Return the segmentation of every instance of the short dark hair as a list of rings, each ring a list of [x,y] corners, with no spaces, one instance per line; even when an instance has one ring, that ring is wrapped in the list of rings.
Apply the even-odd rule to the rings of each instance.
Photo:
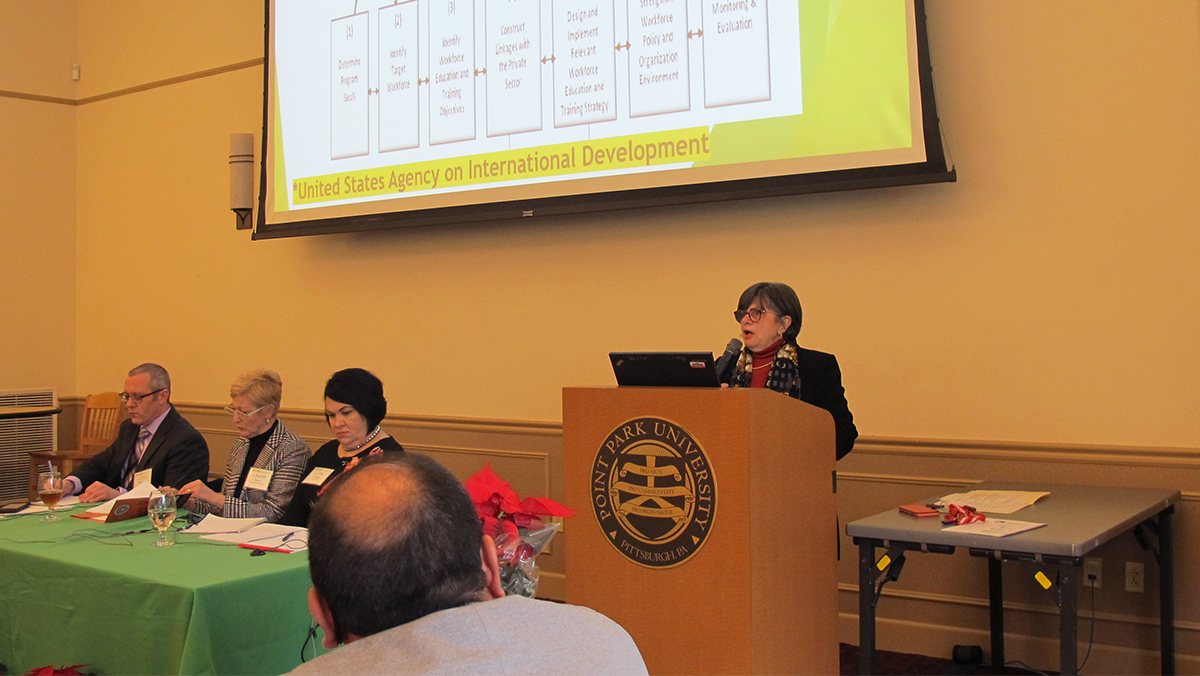
[[[448,470],[426,456],[408,453],[379,455],[363,462],[335,480],[315,506],[309,522],[309,570],[315,588],[326,603],[341,643],[349,633],[363,638],[438,611],[461,606],[480,599],[486,584],[480,552],[483,531],[473,503],[463,486]]]
[[[148,385],[153,389],[164,389],[169,391],[171,387],[170,378],[166,369],[159,365],[154,363],[144,363],[135,367],[129,371],[128,376],[131,377],[138,375],[145,374],[149,375]]]
[[[795,342],[802,325],[802,308],[796,293],[788,284],[768,282],[760,282],[751,286],[744,291],[739,299],[738,310],[745,311],[756,300],[766,309],[776,310],[781,316],[791,316],[791,324],[784,333],[784,339],[789,342]]]
[[[327,382],[324,392],[324,396],[337,402],[350,405],[366,419],[368,426],[368,432],[380,424],[387,412],[387,403],[383,393],[383,385],[379,378],[365,369],[357,368],[349,368],[334,373]]]

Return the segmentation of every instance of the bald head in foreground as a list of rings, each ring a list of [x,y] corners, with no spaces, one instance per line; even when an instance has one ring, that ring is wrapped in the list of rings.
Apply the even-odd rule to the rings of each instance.
[[[446,469],[424,455],[404,454],[365,461],[329,486],[314,509],[309,525],[310,571],[314,586],[309,593],[309,608],[325,635],[325,648],[342,647],[294,669],[293,674],[646,674],[645,665],[631,637],[613,621],[587,608],[503,595],[494,542],[486,536],[466,490]]]

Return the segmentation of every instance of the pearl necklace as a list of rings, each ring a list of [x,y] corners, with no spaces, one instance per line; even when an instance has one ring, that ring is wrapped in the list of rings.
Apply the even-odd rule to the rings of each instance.
[[[367,436],[363,442],[353,448],[347,449],[343,452],[348,453],[354,453],[368,444],[380,433],[380,426],[377,425],[371,433]]]

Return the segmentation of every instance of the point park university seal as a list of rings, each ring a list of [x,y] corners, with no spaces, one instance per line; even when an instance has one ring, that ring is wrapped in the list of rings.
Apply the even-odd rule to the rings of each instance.
[[[591,499],[596,518],[608,541],[625,557],[635,563],[654,568],[666,568],[682,564],[698,552],[711,532],[716,505],[716,482],[707,456],[689,432],[675,423],[657,417],[641,417],[624,422],[611,432],[600,446],[593,464],[591,482]]]

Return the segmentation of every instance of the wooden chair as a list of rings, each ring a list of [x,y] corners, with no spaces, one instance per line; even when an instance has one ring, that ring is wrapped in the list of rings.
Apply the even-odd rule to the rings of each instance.
[[[56,466],[64,477],[72,472],[75,467],[107,447],[116,438],[121,417],[121,403],[117,392],[105,392],[87,396],[86,400],[80,439],[80,449],[72,450],[38,451],[30,452],[30,475],[29,494],[31,503],[37,499],[36,481],[38,472],[45,468],[47,461]]]
[[[121,417],[121,403],[117,392],[105,392],[87,396],[81,434],[81,449],[90,457],[109,446],[116,438]]]

